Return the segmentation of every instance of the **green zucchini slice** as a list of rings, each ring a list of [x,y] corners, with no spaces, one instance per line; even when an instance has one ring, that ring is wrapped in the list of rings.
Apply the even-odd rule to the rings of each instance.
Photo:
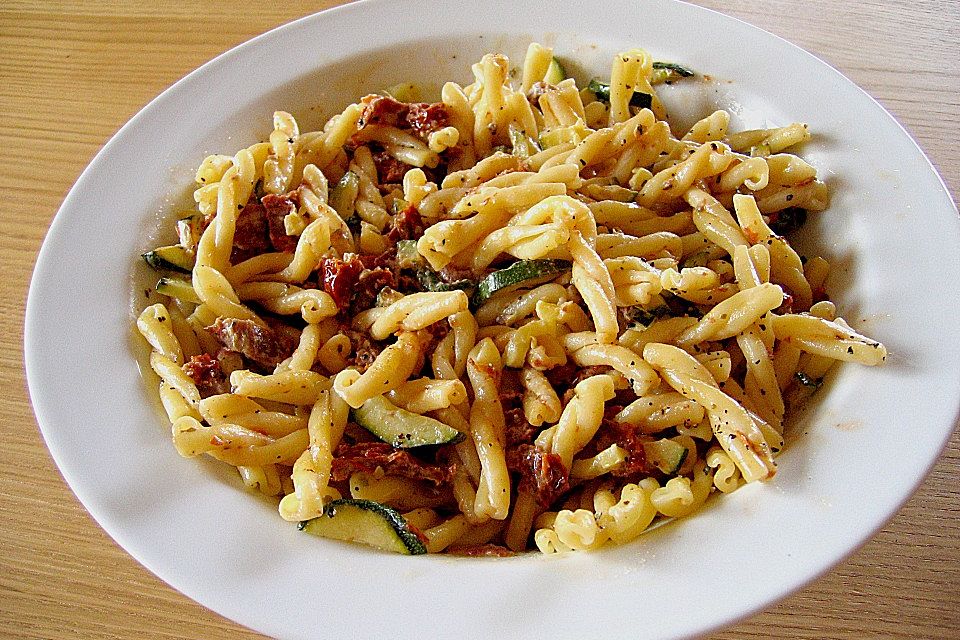
[[[665,474],[670,475],[677,473],[686,458],[688,451],[684,446],[670,439],[663,439],[643,444],[647,461],[652,464]]]
[[[570,263],[564,260],[521,260],[504,269],[492,272],[486,276],[478,283],[473,302],[478,305],[482,303],[499,290],[524,283],[532,284],[537,280],[553,277],[570,268]]]
[[[161,294],[169,297],[196,304],[200,304],[201,301],[192,286],[191,282],[181,278],[170,277],[166,278],[161,278],[155,286],[156,291]]]
[[[437,445],[458,442],[464,438],[463,434],[452,427],[430,417],[413,413],[397,406],[381,395],[366,401],[358,408],[351,411],[355,422],[383,441],[397,448],[411,448],[430,445]]]
[[[515,124],[509,125],[509,137],[512,148],[512,154],[523,159],[529,157],[542,150],[534,139],[527,135],[526,131]]]
[[[651,84],[657,84],[667,82],[672,82],[677,80],[695,75],[693,71],[676,63],[659,61],[652,62],[653,74],[651,80]]]
[[[564,67],[562,65],[556,57],[552,57],[546,73],[544,77],[544,81],[550,84],[556,85],[567,77]]]
[[[344,221],[354,215],[355,203],[360,187],[360,181],[358,175],[351,171],[347,171],[330,191],[328,202],[331,207],[338,213]]]
[[[183,247],[197,248],[202,232],[203,215],[198,212],[177,220],[176,224],[179,240],[179,244]]]
[[[423,267],[416,270],[416,276],[419,283],[426,291],[433,292],[445,292],[457,290],[471,291],[475,286],[472,281],[464,279],[449,283],[442,280],[437,273],[427,267]]]
[[[418,555],[428,553],[425,545],[396,510],[380,503],[368,500],[343,499],[333,501],[326,506],[322,516],[301,522],[297,525],[301,531],[320,537],[364,544],[386,551],[408,555]]]
[[[598,101],[602,102],[609,103],[610,99],[610,84],[593,78],[589,83],[587,88],[594,93]],[[641,108],[650,108],[652,103],[652,95],[639,92],[634,92],[631,97],[629,105]]]
[[[157,270],[169,270],[187,273],[191,272],[193,268],[195,260],[194,255],[181,245],[171,245],[159,247],[142,255],[148,265]]]
[[[396,250],[398,266],[402,269],[418,268],[426,262],[419,253],[417,246],[417,240],[406,240],[402,239],[397,242]]]
[[[658,305],[655,299],[651,300],[651,303],[647,305],[640,305],[629,307],[624,307],[620,309],[626,319],[632,328],[642,327],[646,328],[659,318],[668,316],[672,313],[669,306],[665,304],[661,298]]]

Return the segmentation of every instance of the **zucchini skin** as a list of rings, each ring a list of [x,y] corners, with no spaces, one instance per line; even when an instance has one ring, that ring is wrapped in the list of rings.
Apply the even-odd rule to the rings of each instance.
[[[669,439],[662,439],[657,441],[645,443],[644,448],[647,460],[664,473],[668,475],[673,475],[678,471],[687,457],[688,451],[685,447]]]
[[[654,76],[651,80],[652,84],[656,84],[673,81],[694,76],[696,74],[691,70],[673,62],[654,61],[652,65],[654,72]],[[596,95],[598,101],[609,103],[610,99],[610,84],[597,79],[592,79],[586,87]],[[630,105],[640,108],[650,108],[652,103],[652,95],[644,93],[636,92],[631,96]]]
[[[330,502],[325,508],[322,516],[298,523],[298,529],[317,536],[351,542],[357,542],[386,551],[390,551],[406,555],[421,555],[427,553],[427,549],[422,539],[407,523],[399,512],[388,506],[371,500],[341,499]],[[369,522],[371,516],[378,519],[374,521],[382,526],[379,536],[372,528],[359,529],[365,520]],[[360,536],[354,535],[356,531]]]
[[[655,76],[654,81],[669,82],[681,78],[691,77],[695,75],[693,71],[677,63],[660,61],[653,61],[652,66],[655,72]]]
[[[477,285],[473,300],[475,305],[480,305],[499,290],[528,281],[559,274],[571,267],[571,263],[564,260],[542,260],[521,260],[514,263],[507,268],[492,272],[483,278]]]
[[[589,83],[587,88],[596,95],[598,101],[610,103],[610,84],[594,79]],[[634,92],[631,97],[629,105],[641,108],[650,108],[652,104],[652,96],[646,93]]]
[[[470,294],[476,285],[471,280],[463,279],[449,283],[442,280],[438,274],[426,264],[426,262],[418,252],[416,240],[398,240],[396,250],[398,266],[402,269],[413,270],[419,284],[425,291],[434,292],[444,292],[456,290],[463,290]]]
[[[347,171],[330,191],[329,200],[330,206],[336,210],[339,214],[345,218],[349,218],[353,213],[353,206],[352,201],[356,196],[356,192],[359,188],[359,177],[353,171]]]
[[[550,84],[556,85],[567,77],[567,74],[564,68],[560,62],[556,57],[552,57],[546,75],[545,73],[544,81]]]
[[[203,215],[198,212],[179,219],[176,224],[179,238],[179,243],[181,246],[195,250],[199,242],[203,229]]]
[[[398,266],[402,269],[412,269],[424,266],[425,261],[418,252],[416,240],[408,239],[402,239],[397,241],[396,252]]]
[[[166,270],[175,271],[183,273],[190,273],[193,268],[195,260],[193,254],[180,245],[171,245],[167,246],[162,246],[145,253],[142,256],[149,266],[156,270]]]
[[[191,281],[175,277],[164,277],[157,282],[155,289],[158,293],[173,298],[196,304],[200,304],[201,300],[193,288]]]
[[[464,279],[449,283],[443,281],[434,271],[427,267],[422,267],[416,270],[416,276],[419,283],[426,291],[433,292],[447,292],[457,290],[462,290],[468,292],[472,291],[476,285],[472,281]]]
[[[413,413],[397,406],[382,396],[369,399],[357,409],[352,409],[351,414],[354,421],[379,439],[396,448],[411,448],[461,442],[465,436],[454,428],[430,417]]]

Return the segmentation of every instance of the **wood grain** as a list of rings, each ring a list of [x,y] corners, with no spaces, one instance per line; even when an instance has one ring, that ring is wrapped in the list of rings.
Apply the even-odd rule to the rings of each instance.
[[[0,403],[0,636],[19,639],[116,640],[151,638],[261,638],[180,595],[145,570],[111,541],[83,510],[57,472],[39,435],[27,396],[22,363],[23,310],[33,264],[48,225],[72,183],[97,151],[128,118],[170,84],[216,55],[275,26],[332,5],[337,1],[238,4],[219,0],[201,3],[73,0],[68,2],[0,2],[0,135],[6,142],[7,158],[0,173],[3,231],[0,235],[0,384],[6,391]],[[960,437],[956,433],[923,487],[874,539],[837,568],[788,599],[731,628],[711,635],[716,639],[960,638]],[[960,188],[960,147],[954,142],[960,123],[960,4],[952,0],[888,2],[700,0],[699,4],[736,16],[790,40],[833,64],[877,99],[914,135],[941,173],[955,198]]]

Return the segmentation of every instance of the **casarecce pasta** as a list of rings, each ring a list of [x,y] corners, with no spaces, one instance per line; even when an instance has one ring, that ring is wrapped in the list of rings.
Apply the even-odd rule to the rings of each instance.
[[[446,82],[436,103],[417,102],[406,84],[348,106],[315,131],[304,131],[292,114],[277,111],[267,141],[202,160],[196,175],[195,210],[179,214],[176,243],[144,254],[162,277],[135,324],[147,342],[176,451],[185,457],[208,455],[236,467],[245,485],[277,499],[279,516],[313,533],[408,553],[506,554],[532,549],[552,553],[629,543],[659,518],[684,518],[700,509],[710,494],[773,478],[791,411],[816,388],[837,359],[875,366],[886,359],[883,345],[850,327],[826,296],[827,260],[799,255],[784,235],[828,204],[827,190],[814,167],[790,152],[813,135],[804,123],[732,133],[729,113],[714,110],[684,133],[673,130],[657,92],[664,81],[699,82],[694,73],[635,48],[614,56],[607,80],[577,85],[548,47],[531,44],[517,74],[503,54],[487,54],[472,67],[472,83]]]

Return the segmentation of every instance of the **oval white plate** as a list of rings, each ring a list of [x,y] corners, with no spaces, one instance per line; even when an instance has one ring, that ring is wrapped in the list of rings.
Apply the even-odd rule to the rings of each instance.
[[[945,339],[940,327],[960,316],[957,213],[942,183],[916,144],[879,105],[828,65],[766,32],[713,12],[672,1],[613,0],[591,11],[528,0],[472,3],[468,11],[459,1],[363,2],[309,17],[268,33],[212,61],[165,92],[122,128],[83,173],[54,220],[38,259],[27,306],[25,348],[29,390],[44,437],[67,482],[103,528],[145,566],[189,597],[241,623],[279,638],[397,636],[482,637],[623,637],[671,638],[704,632],[756,611],[813,579],[869,538],[911,494],[937,457],[955,422],[960,394],[960,346]],[[641,45],[661,59],[680,61],[719,80],[695,107],[727,106],[740,126],[806,121],[816,137],[804,152],[833,186],[833,205],[809,224],[804,241],[835,263],[831,289],[850,323],[886,343],[891,355],[885,368],[842,367],[797,427],[806,433],[781,456],[777,480],[716,500],[699,516],[658,529],[634,544],[594,553],[492,560],[394,556],[305,536],[277,516],[274,506],[251,496],[220,465],[179,458],[137,368],[131,291],[144,282],[139,256],[176,203],[189,201],[192,172],[206,153],[230,153],[268,134],[273,109],[291,110],[308,130],[361,94],[398,82],[470,81],[469,65],[486,51],[503,50],[517,63],[531,38],[552,45],[581,78],[606,75],[612,53]]]

